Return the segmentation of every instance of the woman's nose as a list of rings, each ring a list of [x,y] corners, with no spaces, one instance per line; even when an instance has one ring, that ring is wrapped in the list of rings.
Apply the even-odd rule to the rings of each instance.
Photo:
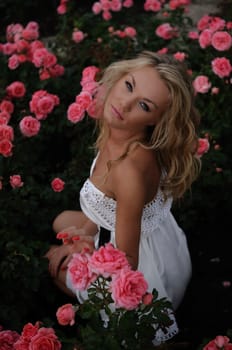
[[[131,110],[132,104],[132,100],[129,98],[125,97],[121,99],[120,104],[121,108],[123,112],[129,112]]]

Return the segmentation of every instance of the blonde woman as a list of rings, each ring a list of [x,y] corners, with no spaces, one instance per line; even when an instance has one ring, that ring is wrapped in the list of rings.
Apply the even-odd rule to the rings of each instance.
[[[196,128],[198,124],[198,116],[193,103],[192,84],[184,66],[170,56],[145,51],[133,59],[119,61],[112,64],[106,69],[100,82],[103,92],[97,103],[101,110],[101,116],[99,124],[99,135],[96,142],[97,155],[93,162],[90,173],[80,192],[80,204],[82,211],[65,211],[58,215],[53,224],[55,232],[64,232],[81,237],[77,242],[51,248],[48,254],[50,271],[57,285],[72,296],[75,292],[65,271],[74,251],[80,251],[81,243],[91,245],[96,250],[99,245],[99,231],[109,231],[109,240],[119,249],[124,251],[132,268],[140,270],[144,275],[149,285],[149,290],[157,289],[160,297],[166,297],[172,302],[173,308],[177,309],[182,300],[191,275],[191,262],[185,235],[177,223],[171,212],[172,201],[182,197],[197,177],[200,169],[199,159],[195,155],[197,140]],[[179,331],[174,321],[167,334],[159,334],[162,341],[170,338]],[[77,297],[81,302],[82,294],[77,291]]]

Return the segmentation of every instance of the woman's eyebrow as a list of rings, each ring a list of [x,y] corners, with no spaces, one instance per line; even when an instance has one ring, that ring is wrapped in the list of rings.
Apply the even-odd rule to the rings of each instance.
[[[154,105],[157,110],[159,108],[157,104],[153,101],[149,99],[144,97],[143,99],[148,102]],[[133,86],[136,87],[136,82],[134,77],[133,74],[129,73],[130,77],[131,77]]]

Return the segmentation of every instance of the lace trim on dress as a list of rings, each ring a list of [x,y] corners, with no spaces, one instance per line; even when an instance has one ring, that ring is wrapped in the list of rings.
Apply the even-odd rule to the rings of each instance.
[[[173,311],[169,310],[168,311],[170,319],[174,322],[168,328],[166,332],[165,333],[162,329],[158,329],[156,332],[156,335],[154,341],[153,339],[153,344],[155,345],[159,345],[164,342],[172,338],[179,333],[179,329],[177,325]]]
[[[100,215],[101,217],[112,230],[114,230],[116,218],[116,205],[117,203],[114,199],[107,196],[102,192],[88,179],[87,179],[82,188],[80,193],[89,208],[91,208],[93,212]],[[165,202],[163,194],[160,188],[153,200],[144,206],[141,225],[141,232],[145,235],[149,235],[149,232],[153,231],[166,217],[171,207],[172,203],[172,199],[168,198]]]

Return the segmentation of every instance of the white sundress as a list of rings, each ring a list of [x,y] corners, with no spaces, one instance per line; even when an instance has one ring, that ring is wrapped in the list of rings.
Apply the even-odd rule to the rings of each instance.
[[[138,270],[142,272],[148,284],[150,293],[155,288],[158,292],[159,298],[165,297],[172,302],[174,310],[178,307],[182,299],[191,276],[191,261],[185,235],[175,220],[171,212],[172,199],[170,198],[164,201],[162,190],[159,188],[155,197],[151,202],[144,206],[141,224],[141,232],[139,250],[139,259]],[[85,215],[99,226],[105,228],[111,232],[110,242],[116,247],[115,238],[116,201],[102,193],[88,178],[85,182],[80,192],[80,206]],[[167,334],[159,330],[156,334],[155,342],[159,343],[168,340],[178,333],[178,327],[173,315],[174,322],[169,328]],[[85,293],[73,290],[69,276],[67,275],[67,286],[75,292],[80,302],[88,295]],[[90,175],[95,167],[96,157],[91,166]],[[99,233],[96,238],[96,248],[98,245]]]

